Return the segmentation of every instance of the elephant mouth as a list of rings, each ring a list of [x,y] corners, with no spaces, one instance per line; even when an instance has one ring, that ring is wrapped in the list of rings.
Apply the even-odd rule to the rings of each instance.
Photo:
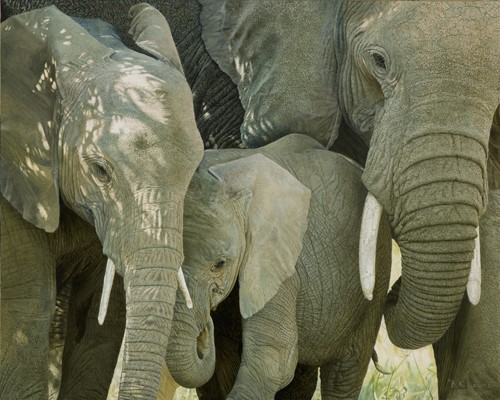
[[[200,360],[202,360],[209,355],[210,349],[210,339],[213,332],[213,322],[210,316],[207,324],[197,337],[196,344],[196,348],[197,354]]]
[[[359,269],[361,285],[364,297],[368,300],[372,300],[375,283],[375,273],[376,259],[377,239],[380,222],[383,211],[383,207],[371,193],[368,193],[365,202],[362,218],[359,246]],[[474,305],[478,304],[480,298],[481,286],[480,242],[479,237],[479,228],[476,228],[477,235],[475,241],[474,257],[471,263],[471,267],[467,287],[467,294],[470,302]]]

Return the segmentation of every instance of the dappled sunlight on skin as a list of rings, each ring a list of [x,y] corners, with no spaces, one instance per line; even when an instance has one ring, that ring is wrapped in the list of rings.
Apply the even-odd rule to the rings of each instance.
[[[87,221],[95,225],[100,238],[104,241],[104,233],[111,227],[118,229],[126,224],[124,217],[138,221],[138,228],[144,235],[159,243],[167,241],[166,234],[157,229],[173,223],[168,213],[178,207],[179,199],[169,191],[184,189],[170,187],[184,172],[193,155],[186,153],[181,139],[175,140],[176,136],[197,134],[192,105],[192,96],[183,74],[170,65],[140,53],[133,53],[119,42],[115,50],[102,46],[82,30],[62,28],[60,20],[45,16],[37,20],[25,22],[35,36],[40,35],[44,40],[51,36],[51,48],[56,49],[49,61],[44,63],[38,80],[34,82],[33,93],[53,94],[61,90],[60,109],[60,127],[53,126],[52,121],[38,121],[37,128],[42,148],[49,153],[57,142],[60,163],[59,180],[61,195],[65,202]],[[44,157],[36,148],[27,148],[19,169],[27,176],[41,176],[50,181],[53,173],[50,168],[44,169],[39,160]],[[100,182],[95,170],[101,164],[108,167],[112,178],[110,183]],[[41,202],[37,209],[42,216],[48,216]],[[51,143],[56,128],[60,131],[56,143]],[[12,30],[12,25],[3,25],[5,31]],[[144,192],[151,193],[144,204]],[[99,47],[99,51],[91,54],[93,46]],[[59,85],[55,82],[57,68]],[[87,42],[92,46],[81,46]]]
[[[5,162],[17,175],[5,184],[2,179],[2,190],[21,198],[16,207],[28,221],[50,233],[55,232],[56,252],[54,264],[65,265],[70,258],[89,268],[86,257],[101,251],[116,265],[116,271],[123,276],[127,304],[126,361],[120,383],[120,390],[131,398],[154,392],[157,381],[156,377],[140,379],[134,375],[141,358],[135,348],[151,347],[151,365],[163,357],[162,350],[167,342],[176,287],[177,271],[182,262],[182,220],[183,198],[191,177],[202,156],[203,146],[196,126],[191,93],[180,66],[166,58],[160,62],[166,37],[158,33],[157,54],[139,45],[144,52],[138,53],[122,45],[114,49],[114,39],[100,41],[98,35],[113,30],[107,23],[89,21],[85,27],[91,34],[53,6],[13,17],[3,27],[2,53],[9,55],[10,63],[2,63],[2,77],[11,76],[1,82],[8,90],[2,99],[2,130],[6,127],[7,139],[2,138],[12,149]],[[78,237],[67,255],[62,248],[74,222],[84,223],[72,215],[72,211],[94,226],[102,248],[91,230],[92,252]],[[144,339],[144,346],[135,339],[142,328],[143,320],[154,328]],[[39,379],[43,391],[45,367],[40,359],[41,373],[22,381],[28,385]],[[21,347],[24,340],[31,340],[29,333],[17,335],[14,345]],[[57,380],[56,364],[49,364],[50,374]],[[8,393],[16,394],[17,386],[11,379]],[[49,308],[54,294],[42,300]],[[31,188],[33,200],[23,202]],[[19,43],[27,54],[21,54],[14,43]],[[134,33],[140,36],[147,26]],[[36,352],[44,352],[44,348],[38,345]],[[41,182],[34,189],[32,181]]]

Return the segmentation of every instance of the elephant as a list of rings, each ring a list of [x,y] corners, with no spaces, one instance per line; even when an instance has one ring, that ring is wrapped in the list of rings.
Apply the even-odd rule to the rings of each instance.
[[[298,362],[306,366],[320,368],[323,398],[357,398],[370,360],[384,309],[391,263],[391,243],[388,222],[383,217],[379,234],[376,265],[378,277],[372,302],[366,300],[359,285],[358,266],[358,242],[350,239],[359,237],[366,190],[361,181],[362,168],[353,161],[326,149],[315,140],[305,135],[291,134],[259,149],[234,149],[206,150],[204,157],[192,180],[185,198],[184,219],[184,240],[185,260],[182,267],[193,303],[193,309],[187,308],[184,298],[178,294],[166,358],[167,365],[175,381],[186,387],[199,387],[213,375],[215,365],[214,326],[210,314],[230,293],[234,286],[238,286],[237,303],[242,319],[242,356],[236,381],[227,399],[274,399],[275,394],[292,380]]]
[[[385,314],[389,338],[399,347],[413,349],[434,343],[445,334],[460,308],[465,290],[473,304],[479,302],[480,288],[475,278],[478,267],[474,252],[479,245],[476,230],[487,203],[488,188],[496,189],[500,183],[499,127],[493,121],[500,103],[500,2],[317,1],[304,3],[267,0],[256,2],[237,0],[200,0],[202,35],[208,52],[238,87],[245,114],[241,130],[242,143],[249,147],[261,146],[291,132],[310,135],[326,146],[337,143],[363,159],[364,170],[362,180],[368,191],[367,204],[388,213],[393,237],[400,246],[402,258],[402,277],[397,302],[388,301]],[[360,267],[360,280],[366,298],[371,298],[374,283],[373,262],[368,262]],[[370,253],[373,248],[372,239],[362,238]]]
[[[389,302],[385,315],[390,338],[397,346],[413,349],[436,342],[448,329],[460,307],[470,273],[477,236],[476,229],[487,202],[487,187],[495,189],[500,185],[500,129],[492,121],[500,102],[500,43],[500,4],[496,2],[371,2],[315,0],[307,3],[269,0],[250,2],[239,0],[198,0],[202,7],[189,3],[179,12],[174,11],[179,2],[157,0],[160,10],[172,23],[184,68],[195,72],[187,78],[195,94],[204,98],[196,109],[204,141],[209,141],[201,123],[215,114],[202,90],[193,89],[198,78],[213,83],[216,91],[225,88],[219,116],[226,122],[237,120],[225,138],[233,138],[239,128],[243,147],[261,146],[291,132],[310,135],[324,145],[349,156],[364,166],[363,182],[369,193],[370,202],[388,213],[394,238],[401,248],[403,270],[398,303]],[[119,25],[124,17],[113,7],[96,2],[83,7],[79,2],[59,0],[57,4],[88,16],[101,16]],[[370,299],[374,276],[371,262],[362,267],[362,283],[366,297]],[[4,0],[6,12],[14,12],[43,3],[23,0]],[[232,81],[232,86],[223,81],[206,58],[207,52]],[[474,304],[479,300],[479,286],[471,284],[468,294]],[[235,87],[242,102],[238,106],[233,94]],[[196,62],[199,54],[204,62]]]
[[[494,190],[489,192],[489,201],[487,209],[480,222],[481,254],[482,274],[489,278],[482,281],[481,300],[477,306],[472,306],[464,299],[455,320],[445,335],[433,345],[437,365],[439,397],[445,399],[491,399],[500,398],[500,345],[500,334],[498,330],[500,323],[500,314],[497,306],[500,301],[499,289],[500,281],[500,190]]]
[[[57,289],[63,289],[73,276],[90,271],[88,277],[104,275],[104,283],[92,283],[91,290],[102,292],[98,314],[99,324],[122,324],[124,355],[120,386],[120,399],[148,399],[156,397],[171,324],[178,282],[182,283],[183,241],[182,237],[184,197],[193,174],[203,155],[203,145],[196,125],[191,94],[167,23],[160,13],[145,4],[131,8],[131,36],[147,55],[134,51],[123,45],[109,25],[98,21],[89,22],[86,29],[53,6],[13,16],[2,23],[1,164],[1,303],[1,361],[0,396],[7,399],[47,398],[47,371],[49,352],[49,329],[54,313]],[[105,320],[109,297],[114,289],[123,291],[125,321]],[[123,279],[123,288],[111,287],[115,270]],[[116,363],[116,357],[102,360],[102,364]],[[78,281],[73,281],[71,291],[78,291]],[[137,373],[148,368],[148,376]]]
[[[306,133],[329,147],[350,157],[366,167],[363,176],[365,186],[389,216],[394,237],[403,251],[403,283],[390,296],[400,300],[388,303],[386,317],[390,339],[401,347],[416,348],[436,341],[447,331],[461,305],[476,244],[476,229],[487,202],[487,190],[500,188],[500,127],[490,122],[499,112],[499,2],[372,2],[315,0],[306,3],[264,0],[257,2],[213,0],[187,1],[159,0],[154,3],[169,20],[188,82],[195,93],[194,99],[197,122],[206,147],[244,146],[253,147],[266,144],[290,132]],[[3,16],[55,2],[63,11],[82,17],[100,17],[117,26],[122,38],[127,29],[124,2],[77,2],[73,0],[2,0]],[[364,266],[364,291],[369,299],[374,275]],[[478,285],[470,284],[472,302],[478,302]],[[210,55],[228,75],[224,79]],[[450,282],[444,289],[441,282]]]

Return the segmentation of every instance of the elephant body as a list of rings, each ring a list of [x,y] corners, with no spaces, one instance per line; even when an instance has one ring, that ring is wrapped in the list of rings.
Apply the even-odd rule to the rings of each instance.
[[[447,332],[462,304],[476,245],[476,230],[487,203],[487,188],[498,190],[500,182],[500,130],[499,126],[500,78],[500,2],[370,2],[318,0],[307,4],[270,0],[255,2],[232,0],[209,0],[191,1],[158,1],[154,3],[170,21],[187,79],[194,93],[196,119],[206,147],[260,146],[291,132],[306,134],[367,166],[362,178],[365,185],[388,214],[393,234],[402,251],[403,269],[401,284],[391,293],[386,311],[386,319],[391,340],[400,347],[417,348],[434,342]],[[69,14],[82,17],[100,17],[115,25],[123,39],[128,28],[125,2],[104,2],[3,0],[1,17],[53,3]]]
[[[358,241],[361,217],[366,192],[360,180],[361,168],[350,160],[326,150],[314,140],[303,135],[290,135],[258,150],[207,150],[203,161],[195,175],[188,191],[185,208],[185,244],[186,258],[183,268],[194,304],[193,311],[186,309],[181,298],[177,303],[167,357],[167,363],[175,380],[184,386],[197,387],[211,376],[213,323],[208,315],[229,293],[237,279],[239,284],[229,309],[239,308],[242,316],[242,356],[237,378],[227,398],[270,399],[293,379],[296,364],[321,368],[323,398],[357,397],[370,359],[382,316],[390,269],[390,240],[388,226],[382,223],[377,257],[377,283],[374,300],[369,303],[364,298],[359,285],[358,266]],[[222,352],[234,353],[223,358],[229,359],[238,353],[237,344],[232,347],[223,345]],[[229,375],[236,365],[221,365]],[[228,315],[226,324],[235,319]],[[306,367],[303,374],[311,375]]]
[[[120,398],[156,398],[176,293],[179,267],[182,261],[182,215],[184,194],[202,154],[202,143],[196,127],[190,92],[167,23],[153,7],[142,5],[131,9],[132,37],[148,55],[136,52],[123,45],[110,25],[98,20],[83,22],[84,28],[53,6],[14,16],[2,22],[2,117],[1,176],[2,260],[1,361],[0,396],[7,399],[48,398],[49,327],[55,312],[56,296],[71,288],[68,337],[70,342],[79,343],[86,331],[95,343],[105,343],[100,350],[112,355],[101,364],[105,370],[113,367],[120,346],[108,339],[106,330],[98,330],[98,324],[106,323],[123,335],[124,359],[120,383]],[[75,371],[82,363],[81,355],[69,345],[64,358]],[[85,389],[62,384],[62,397],[76,398],[75,391],[85,398]],[[89,309],[91,302],[100,320],[73,319]],[[120,292],[124,298],[111,304],[109,321],[105,321],[110,292]],[[93,370],[97,386],[111,378],[108,374]],[[111,286],[115,270],[123,277],[122,288]],[[148,364],[150,373],[146,378],[136,372]],[[143,331],[144,318],[152,329],[148,332]],[[143,351],[150,351],[148,363],[142,357]],[[154,21],[154,30],[148,27]]]
[[[491,399],[500,398],[500,333],[498,329],[500,322],[500,313],[497,306],[500,301],[499,287],[500,283],[500,190],[490,191],[489,201],[485,215],[481,219],[480,225],[482,276],[482,289],[480,303],[474,306],[464,299],[456,318],[448,331],[438,342],[433,345],[438,374],[439,397],[443,399]]]

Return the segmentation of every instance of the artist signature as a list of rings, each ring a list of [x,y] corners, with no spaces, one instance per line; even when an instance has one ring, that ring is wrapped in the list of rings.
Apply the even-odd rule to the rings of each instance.
[[[448,379],[448,384],[450,384],[452,389],[491,389],[498,388],[498,385],[489,383],[485,383],[469,382],[465,381]]]

